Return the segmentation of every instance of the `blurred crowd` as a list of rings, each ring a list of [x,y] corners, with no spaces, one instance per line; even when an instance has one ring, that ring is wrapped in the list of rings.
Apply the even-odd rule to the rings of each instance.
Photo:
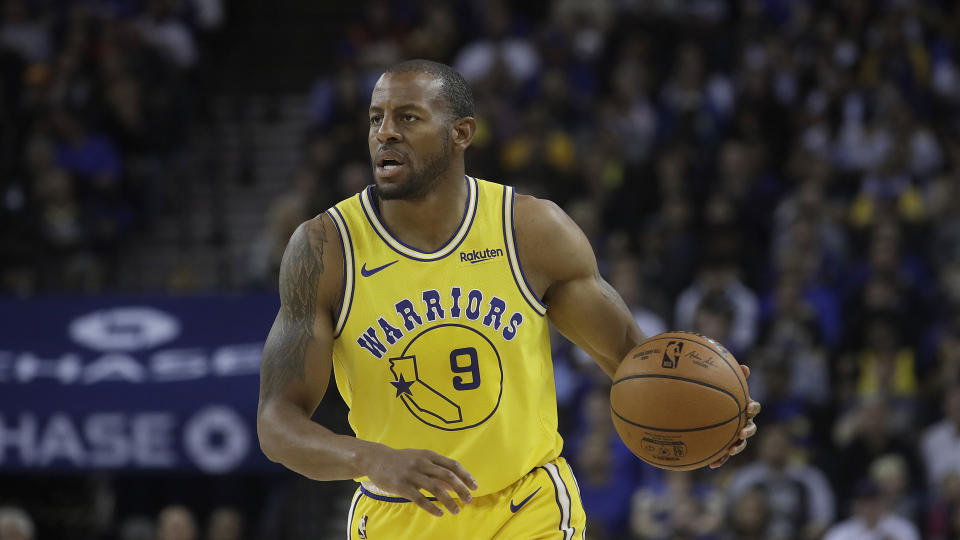
[[[44,292],[98,292],[110,289],[122,264],[123,246],[135,231],[148,229],[152,219],[172,205],[171,187],[182,159],[184,129],[193,111],[191,76],[200,59],[199,43],[223,22],[222,0],[99,0],[67,2],[40,0],[5,0],[0,9],[0,252],[0,291],[24,296]]]
[[[247,537],[245,531],[245,519],[237,509],[230,507],[218,507],[211,512],[203,527],[191,510],[183,505],[172,505],[161,508],[155,520],[147,516],[132,516],[119,527],[119,536],[126,540],[242,540]],[[37,528],[29,514],[21,508],[13,507],[0,507],[0,540],[34,540],[40,538],[36,533]]]
[[[283,248],[296,225],[371,182],[366,140],[366,110],[371,88],[385,65],[416,56],[453,64],[473,86],[479,111],[477,136],[467,155],[468,173],[554,200],[576,220],[594,244],[603,274],[624,297],[647,335],[683,328],[715,337],[751,368],[750,393],[764,405],[749,449],[716,472],[665,473],[638,462],[615,436],[608,409],[609,382],[587,356],[557,336],[554,345],[561,428],[586,506],[589,538],[720,540],[751,539],[960,538],[960,5],[944,0],[841,0],[833,2],[774,0],[558,0],[551,2],[367,0],[345,24],[320,78],[308,89],[312,129],[304,135],[302,162],[285,193],[266,206],[264,230],[249,263],[254,283],[273,288]],[[151,215],[148,193],[161,192],[156,166],[176,148],[180,93],[198,53],[190,36],[204,25],[172,1],[150,0],[139,12],[114,15],[31,13],[23,1],[7,0],[0,32],[4,61],[0,137],[4,157],[2,236],[30,226],[43,242],[29,246],[3,240],[5,288],[30,273],[15,271],[39,257],[53,257],[73,279],[83,279],[89,253],[109,270],[110,251],[127,230]],[[57,287],[77,286],[57,275]]]
[[[563,430],[587,509],[590,538],[695,539],[960,538],[960,70],[960,8],[951,2],[846,0],[838,2],[745,1],[560,1],[538,4],[493,2],[367,2],[343,32],[334,69],[310,89],[313,130],[305,139],[304,161],[290,189],[268,212],[275,227],[274,273],[286,238],[296,224],[370,182],[363,123],[368,94],[384,66],[406,58],[423,57],[451,63],[472,84],[479,107],[478,134],[467,156],[469,173],[557,201],[584,229],[597,251],[602,273],[626,299],[647,335],[683,328],[714,336],[752,368],[751,392],[763,405],[759,434],[746,453],[716,472],[665,474],[639,463],[619,441],[610,422],[607,381],[587,356],[558,337],[553,344]]]

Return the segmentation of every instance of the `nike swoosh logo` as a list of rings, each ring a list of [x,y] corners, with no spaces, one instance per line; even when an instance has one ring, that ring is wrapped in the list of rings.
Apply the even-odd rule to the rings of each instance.
[[[361,269],[361,275],[364,277],[369,277],[394,264],[399,261],[397,260],[391,262],[375,268],[370,269],[366,269],[366,263],[364,263]]]
[[[518,504],[514,504],[511,499],[510,509],[512,513],[516,513],[518,511],[535,495],[540,491],[541,487],[529,495]]]

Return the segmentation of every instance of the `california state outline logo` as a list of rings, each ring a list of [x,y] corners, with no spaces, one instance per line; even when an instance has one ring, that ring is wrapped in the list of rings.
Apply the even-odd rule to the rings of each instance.
[[[452,431],[469,429],[482,424],[498,409],[502,395],[503,377],[501,357],[492,342],[478,330],[462,324],[448,323],[431,327],[416,335],[398,356],[389,358],[389,369],[393,377],[392,385],[395,396],[417,420],[438,429]]]

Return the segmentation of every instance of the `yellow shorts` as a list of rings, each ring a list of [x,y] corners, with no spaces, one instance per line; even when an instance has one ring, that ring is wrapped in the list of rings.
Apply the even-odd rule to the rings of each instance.
[[[462,506],[458,515],[451,514],[445,508],[443,517],[435,517],[406,499],[384,496],[372,493],[361,486],[352,498],[347,523],[348,538],[355,540],[409,539],[464,540],[484,540],[488,539],[509,540],[583,540],[586,518],[576,481],[568,464],[562,457],[533,470],[513,484],[498,492],[474,498],[471,504]]]

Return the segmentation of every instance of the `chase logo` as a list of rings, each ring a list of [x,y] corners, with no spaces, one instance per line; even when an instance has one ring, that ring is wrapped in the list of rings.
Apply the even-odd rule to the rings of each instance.
[[[99,351],[134,351],[154,347],[172,340],[179,336],[181,329],[179,321],[167,313],[150,307],[120,307],[92,312],[75,319],[69,324],[68,331],[71,339],[80,344]]]
[[[486,262],[494,258],[499,257],[504,255],[504,250],[500,248],[490,249],[486,249],[482,250],[460,251],[460,262],[468,262],[471,264]]]

